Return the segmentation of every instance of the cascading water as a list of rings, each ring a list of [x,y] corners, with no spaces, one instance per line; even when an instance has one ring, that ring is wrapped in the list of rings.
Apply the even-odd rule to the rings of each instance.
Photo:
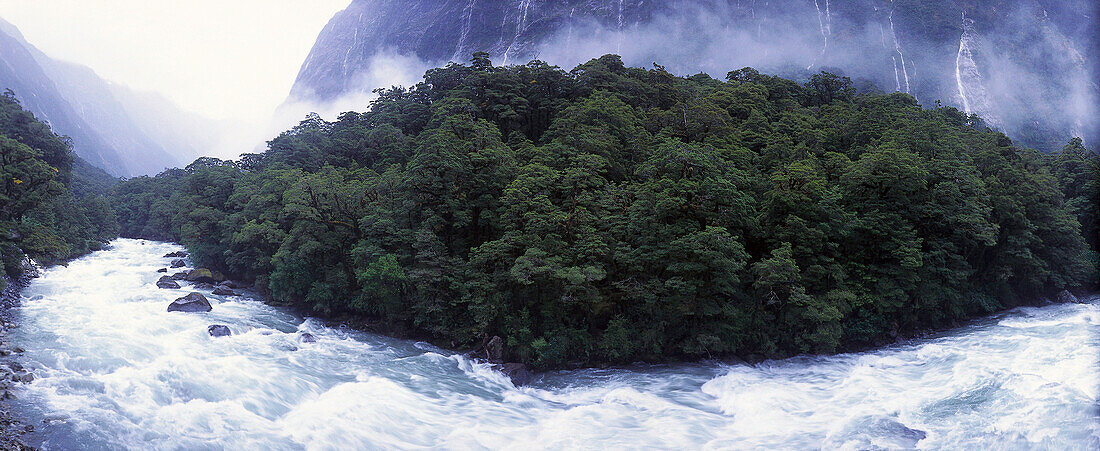
[[[959,43],[959,49],[956,56],[955,77],[959,95],[964,111],[969,114],[978,114],[988,123],[995,126],[999,126],[999,121],[992,108],[985,90],[983,79],[974,57],[978,41],[978,37],[973,20],[966,17],[965,11],[962,15],[962,32]]]
[[[323,326],[247,298],[210,296],[214,310],[208,313],[166,313],[167,303],[190,290],[157,289],[157,270],[169,262],[160,256],[179,246],[120,239],[109,249],[47,271],[28,288],[11,341],[27,350],[20,363],[34,371],[36,379],[18,390],[23,412],[38,426],[26,439],[45,449],[364,449],[387,448],[530,449],[683,448],[885,449],[1095,449],[1100,448],[1098,357],[1100,353],[1100,298],[1085,303],[1018,309],[933,337],[869,352],[743,364],[706,363],[554,372],[537,376],[532,385],[518,388],[486,366],[433,346]],[[206,332],[209,324],[227,324],[233,335],[215,338]],[[303,331],[317,336],[316,343],[300,342]]]
[[[831,35],[831,16],[829,0],[824,0],[825,6],[825,10],[823,14],[818,0],[814,0],[815,7],[817,11],[819,25],[819,29],[823,39],[823,44],[819,59],[823,59],[825,58],[828,46],[828,40]],[[817,62],[813,62],[807,67],[807,71],[814,66]]]
[[[892,9],[888,16],[894,51],[900,59],[901,67],[901,72],[904,78],[904,92],[910,93],[910,84],[908,72],[906,68],[906,61],[903,53],[895,30],[894,23],[892,19],[893,15]],[[895,59],[895,78],[897,75],[897,62]],[[897,91],[901,91],[901,86],[899,82]]]
[[[456,48],[454,55],[452,57],[452,61],[462,61],[470,56],[466,54],[466,46],[471,28],[474,8],[477,0],[469,0],[463,11],[463,16],[462,27],[460,32],[460,36],[455,48]]]
[[[519,13],[518,19],[514,35],[509,45],[504,52],[502,64],[507,65],[509,57],[512,52],[514,47],[519,40],[521,34],[526,30],[528,9],[529,9],[531,0],[521,0],[518,5]]]

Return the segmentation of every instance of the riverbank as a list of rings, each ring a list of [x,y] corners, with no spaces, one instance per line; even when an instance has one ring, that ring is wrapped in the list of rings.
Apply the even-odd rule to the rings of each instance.
[[[34,426],[27,423],[25,419],[14,413],[10,407],[10,401],[16,398],[11,388],[13,384],[22,383],[23,369],[20,363],[15,359],[23,352],[22,348],[12,346],[8,341],[8,335],[17,325],[13,310],[20,306],[22,290],[35,278],[39,276],[39,270],[33,263],[26,261],[21,277],[13,279],[4,274],[4,288],[0,293],[0,450],[17,450],[34,449],[25,445],[22,440],[24,434],[33,430]],[[21,381],[15,381],[13,376],[18,377]]]

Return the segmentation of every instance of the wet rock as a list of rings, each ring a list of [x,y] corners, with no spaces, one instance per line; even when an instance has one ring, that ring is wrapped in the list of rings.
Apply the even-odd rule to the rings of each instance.
[[[177,299],[170,304],[167,311],[171,312],[175,311],[186,312],[207,312],[212,310],[211,305],[205,296],[199,293],[192,292],[186,296]]]
[[[174,259],[176,260],[172,260],[170,266],[173,268],[178,268],[186,266],[186,262],[182,259]]]
[[[21,354],[25,352],[25,349],[17,346],[12,348],[12,351],[16,353]]]
[[[28,372],[21,375],[16,376],[18,381],[23,383],[25,384],[33,382],[35,378],[33,374]]]
[[[214,287],[214,285],[209,283],[199,282],[201,283],[195,283],[193,288],[207,290],[212,290]]]
[[[164,255],[165,258],[184,258],[190,255],[186,252],[182,251],[175,251],[177,252],[172,252]]]
[[[316,337],[314,335],[307,332],[305,332],[300,334],[298,338],[300,342],[305,343],[313,343],[317,341]]]
[[[528,370],[524,364],[520,363],[505,363],[498,368],[503,374],[509,377],[514,385],[518,387],[529,383],[533,377],[533,374]]]
[[[245,289],[250,287],[250,285],[246,283],[241,281],[231,280],[227,280],[223,282],[222,281],[221,285],[231,289]]]
[[[0,399],[7,400],[11,400],[15,398],[15,396],[11,391],[5,390],[0,394]]]
[[[208,332],[210,336],[217,337],[230,336],[232,333],[228,327],[224,325],[212,325],[208,327]]]
[[[491,362],[496,363],[501,363],[503,356],[503,340],[498,336],[493,336],[487,343],[484,348],[485,350],[485,358]]]
[[[168,269],[166,268],[161,268],[156,271],[156,272],[161,273],[167,273]]]
[[[238,294],[232,290],[226,287],[220,285],[213,288],[212,294],[222,296],[238,296]]]
[[[159,288],[166,289],[179,289],[180,285],[170,276],[161,276],[156,283]]]
[[[1079,303],[1080,301],[1076,296],[1067,290],[1063,290],[1056,295],[1056,301],[1060,303]]]
[[[224,281],[225,277],[219,272],[204,268],[197,268],[187,273],[186,280],[192,282],[206,283],[215,284]]]
[[[186,280],[186,278],[188,274],[188,272],[178,272],[174,274],[170,277],[174,280]]]

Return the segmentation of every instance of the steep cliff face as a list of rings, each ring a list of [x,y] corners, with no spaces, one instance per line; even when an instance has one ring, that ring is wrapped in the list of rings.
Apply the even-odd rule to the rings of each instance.
[[[100,78],[89,68],[52,59],[27,42],[13,25],[0,21],[0,90],[11,88],[26,109],[50,123],[57,132],[71,137],[75,154],[116,176],[129,176],[156,173],[167,167],[178,166],[192,160],[197,152],[186,140],[156,140],[152,124],[172,121],[169,115],[148,115],[134,99],[143,97],[122,86],[112,84]]]
[[[536,58],[567,67],[606,53],[618,53],[630,64],[647,66],[655,62],[679,73],[707,72],[719,78],[729,70],[747,66],[797,79],[822,69],[868,80],[881,89],[911,93],[927,106],[938,100],[976,114],[1028,144],[1047,149],[1058,147],[1073,134],[1091,141],[1099,140],[1097,113],[1095,4],[1088,0],[966,0],[578,0],[356,0],[328,23],[301,69],[290,99],[329,102],[346,95],[378,88],[376,73],[394,57],[414,57],[427,66],[466,59],[475,51],[487,51],[498,64],[516,64]]]

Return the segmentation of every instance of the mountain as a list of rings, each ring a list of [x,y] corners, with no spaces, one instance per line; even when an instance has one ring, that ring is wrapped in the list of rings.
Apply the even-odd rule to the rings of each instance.
[[[1074,135],[1091,142],[1100,138],[1096,107],[1100,97],[1096,79],[1096,5],[1090,0],[703,0],[355,0],[327,24],[299,73],[289,101],[330,103],[348,95],[369,92],[396,58],[414,58],[427,68],[448,61],[465,61],[474,51],[487,51],[498,64],[523,63],[534,57],[566,68],[606,53],[618,53],[629,65],[661,64],[672,71],[684,74],[706,72],[719,77],[744,65],[798,80],[820,70],[839,72],[884,90],[908,92],[927,106],[939,101],[975,114],[1024,143],[1042,149],[1058,148]]]
[[[159,99],[153,94],[141,93],[104,80],[88,67],[52,59],[27,42],[15,26],[0,19],[0,89],[12,89],[25,108],[51,124],[54,130],[71,138],[75,154],[116,176],[130,176],[156,173],[168,167],[180,166],[192,160],[199,152],[199,145],[181,125],[206,120],[181,111],[166,100]]]

